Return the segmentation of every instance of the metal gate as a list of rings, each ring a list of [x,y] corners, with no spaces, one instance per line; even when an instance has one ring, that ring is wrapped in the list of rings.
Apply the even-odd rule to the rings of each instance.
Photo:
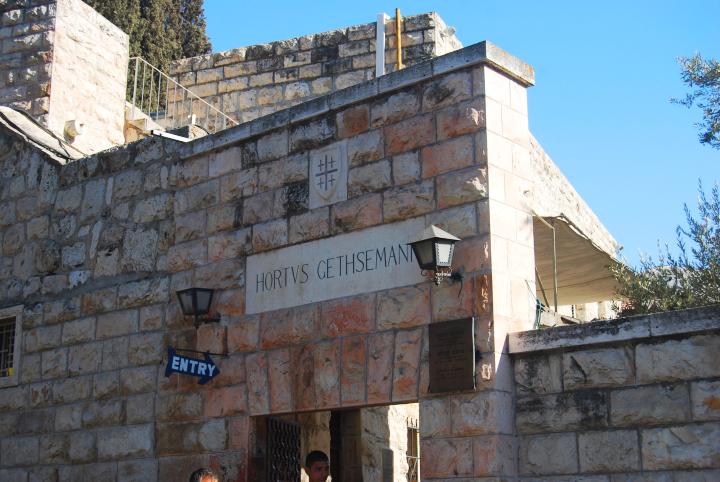
[[[300,450],[300,425],[296,423],[290,422],[275,418],[269,417],[267,437],[268,443],[267,455],[268,461],[267,482],[300,482],[301,459]]]

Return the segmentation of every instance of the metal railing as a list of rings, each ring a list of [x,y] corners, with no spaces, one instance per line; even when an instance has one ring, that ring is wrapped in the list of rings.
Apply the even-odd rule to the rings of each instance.
[[[128,89],[127,94],[131,107],[132,120],[138,119],[138,113],[143,113],[158,124],[166,129],[174,129],[193,124],[199,125],[209,132],[213,133],[239,123],[140,57],[131,57],[129,61]]]

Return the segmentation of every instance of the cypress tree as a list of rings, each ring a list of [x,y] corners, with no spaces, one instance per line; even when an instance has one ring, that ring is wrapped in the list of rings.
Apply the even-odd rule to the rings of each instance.
[[[89,5],[130,36],[130,56],[140,56],[159,69],[164,71],[170,61],[204,54],[211,52],[211,45],[207,35],[202,0],[86,0]]]

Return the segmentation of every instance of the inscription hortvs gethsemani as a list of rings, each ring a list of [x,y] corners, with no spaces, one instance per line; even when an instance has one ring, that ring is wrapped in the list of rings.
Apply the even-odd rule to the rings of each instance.
[[[398,223],[371,228],[362,231],[311,242],[249,257],[247,261],[246,284],[247,313],[254,313],[412,284],[423,281],[422,277],[408,242],[424,227],[423,219],[414,219]]]

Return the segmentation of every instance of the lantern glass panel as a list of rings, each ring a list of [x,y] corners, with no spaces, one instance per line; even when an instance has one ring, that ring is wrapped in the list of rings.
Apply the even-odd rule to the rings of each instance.
[[[436,258],[437,266],[445,267],[449,267],[451,264],[453,248],[453,243],[443,240],[435,240],[436,252]]]
[[[213,291],[208,289],[197,289],[197,304],[196,308],[197,310],[196,314],[200,315],[208,313],[211,303],[213,295]]]
[[[412,244],[415,255],[418,260],[421,269],[435,269],[434,256],[434,248],[432,239],[427,239]]]
[[[176,292],[181,306],[182,314],[189,316],[195,314],[194,294],[192,290],[184,290]]]

